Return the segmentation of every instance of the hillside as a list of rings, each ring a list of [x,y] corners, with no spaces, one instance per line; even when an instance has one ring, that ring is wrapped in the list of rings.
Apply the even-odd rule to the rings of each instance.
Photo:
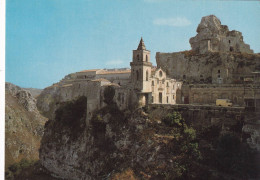
[[[38,149],[40,145],[40,141],[43,134],[44,125],[47,119],[42,116],[38,111],[36,107],[36,101],[28,91],[21,88],[10,83],[6,83],[5,94],[5,153],[5,167],[7,168],[9,165],[19,161],[24,158],[25,159],[35,160],[39,158],[38,153]]]
[[[33,97],[36,98],[39,96],[42,91],[42,89],[32,88],[22,88],[30,92]]]

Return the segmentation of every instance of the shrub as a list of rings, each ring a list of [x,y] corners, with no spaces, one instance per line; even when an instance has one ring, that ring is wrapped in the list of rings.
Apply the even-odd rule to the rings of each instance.
[[[195,171],[199,171],[197,170],[191,170],[194,168],[201,158],[201,156],[198,145],[196,137],[196,130],[191,127],[188,126],[183,118],[179,112],[174,112],[169,114],[167,114],[164,119],[163,117],[163,122],[168,126],[172,127],[172,131],[171,131],[173,138],[169,145],[169,147],[173,155],[173,156],[180,157],[182,157],[176,160],[175,161],[175,166],[173,170],[175,175],[171,178],[176,178],[176,173],[177,174],[179,174],[177,177],[188,178],[188,179],[193,175]]]

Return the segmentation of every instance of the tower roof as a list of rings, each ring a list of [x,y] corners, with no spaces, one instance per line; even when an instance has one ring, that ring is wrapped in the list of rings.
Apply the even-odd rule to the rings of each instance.
[[[142,36],[139,44],[137,50],[146,50],[146,49]]]

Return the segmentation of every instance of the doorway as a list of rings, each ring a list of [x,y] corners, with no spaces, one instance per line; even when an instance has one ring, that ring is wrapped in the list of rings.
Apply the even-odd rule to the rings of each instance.
[[[159,96],[159,103],[162,103],[162,93],[160,91]]]

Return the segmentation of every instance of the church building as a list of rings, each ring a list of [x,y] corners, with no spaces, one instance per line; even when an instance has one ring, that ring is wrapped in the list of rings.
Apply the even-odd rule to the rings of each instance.
[[[130,62],[131,69],[127,68],[109,69],[100,69],[86,70],[75,73],[65,77],[64,81],[67,83],[73,79],[73,82],[83,83],[86,82],[100,82],[101,86],[106,85],[116,85],[116,100],[119,106],[125,108],[129,105],[128,99],[137,103],[139,107],[142,106],[146,106],[149,104],[176,104],[176,91],[181,88],[182,82],[177,81],[168,77],[166,73],[159,67],[153,66],[150,60],[150,51],[146,49],[143,39],[141,38],[140,42],[137,49],[133,51],[133,55],[132,62]],[[120,100],[124,99],[124,101]]]
[[[140,42],[137,49],[133,51],[133,58],[131,64],[130,62],[131,68],[131,82],[133,89],[138,93],[139,101],[139,105],[144,106],[150,104],[176,104],[176,91],[181,88],[182,83],[177,81],[174,79],[170,79],[164,71],[159,67],[153,67],[150,61],[150,51],[146,49],[143,39],[141,38]]]

